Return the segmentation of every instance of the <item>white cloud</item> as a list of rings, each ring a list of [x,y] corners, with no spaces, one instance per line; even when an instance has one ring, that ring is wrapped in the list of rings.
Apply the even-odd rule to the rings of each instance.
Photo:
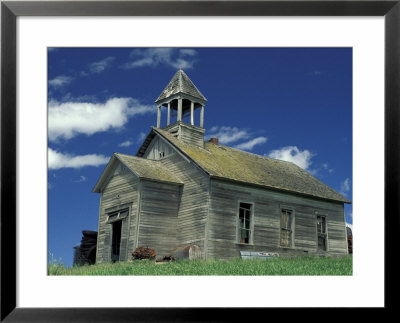
[[[108,163],[109,157],[102,155],[93,154],[81,155],[75,156],[71,154],[66,154],[58,152],[48,147],[48,169],[73,168],[80,168],[88,166],[99,166]]]
[[[197,52],[192,49],[181,49],[179,50],[175,48],[150,48],[148,49],[136,49],[132,51],[130,55],[133,60],[121,66],[126,69],[131,69],[135,68],[148,66],[155,67],[160,65],[164,65],[169,66],[176,68],[188,69],[192,69],[195,61],[194,57],[196,56]]]
[[[49,140],[54,141],[60,138],[69,139],[79,134],[91,135],[95,133],[119,128],[125,125],[129,118],[133,116],[156,112],[155,106],[149,105],[142,105],[137,100],[130,98],[112,98],[104,103],[76,102],[64,102],[50,101],[48,105],[48,130]]]
[[[114,61],[115,57],[108,57],[100,61],[94,62],[89,65],[89,69],[91,73],[100,73],[104,71],[105,69],[111,65],[112,61]]]
[[[51,80],[50,79],[48,83],[50,87],[61,87],[70,83],[73,79],[73,78],[68,76],[62,75],[60,75],[56,77],[55,78]]]
[[[82,174],[79,179],[75,181],[77,183],[84,182],[88,179],[84,176]]]
[[[233,147],[235,148],[243,150],[251,150],[255,147],[254,146],[267,142],[267,138],[265,137],[258,137],[249,141],[239,144]]]
[[[69,92],[62,97],[57,100],[60,102],[85,102],[96,101],[99,99],[94,95],[87,95],[87,94],[80,96],[74,96]],[[52,101],[51,99],[50,101]]]
[[[238,127],[220,126],[222,127],[217,126],[215,126],[210,129],[211,133],[206,136],[206,138],[210,138],[213,137],[218,138],[220,144],[229,144],[243,139],[247,139],[251,136],[250,135],[247,130],[236,128]]]
[[[146,138],[147,134],[143,132],[142,132],[138,135],[137,139],[137,143],[142,143],[145,138]]]
[[[300,167],[304,169],[308,169],[312,162],[311,163],[311,158],[314,156],[310,151],[306,150],[301,151],[295,146],[288,146],[280,149],[271,151],[269,155],[268,154],[269,157],[281,160],[292,162]]]
[[[351,210],[347,216],[350,220],[351,218],[351,224],[350,223],[349,226],[351,225],[351,227],[352,229],[353,217],[353,213]]]
[[[327,171],[329,172],[327,173],[333,173],[334,171],[334,169],[330,168],[328,164],[327,163],[323,163],[325,164],[322,164],[322,168]]]
[[[197,54],[196,50],[192,49],[180,49],[179,52],[182,56],[195,56]]]
[[[351,182],[349,178],[346,178],[341,184],[340,189],[340,193],[343,195],[347,196],[347,194],[350,190],[351,186]]]
[[[129,63],[124,64],[123,67],[123,68],[128,69],[130,69],[138,67],[142,67],[147,66],[156,65],[153,59],[149,57],[148,58],[144,58],[133,61]]]
[[[348,178],[347,177],[341,185],[341,189],[345,191],[349,191],[350,189],[350,179]]]
[[[123,142],[117,145],[120,147],[128,147],[132,145],[133,143],[132,141],[128,140]]]
[[[247,141],[234,145],[233,147],[238,149],[245,150],[251,150],[257,145],[265,143],[268,139],[262,136],[250,139],[253,135],[246,129],[241,129],[236,127],[222,126],[212,126],[209,133],[205,136],[206,140],[213,138],[218,138],[219,143],[225,145],[236,143],[242,140],[248,139]]]

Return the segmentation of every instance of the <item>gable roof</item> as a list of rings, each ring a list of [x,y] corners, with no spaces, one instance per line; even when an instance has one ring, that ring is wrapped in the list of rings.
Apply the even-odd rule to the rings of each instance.
[[[113,165],[118,161],[128,168],[131,172],[139,178],[154,181],[164,182],[174,184],[183,185],[183,182],[168,170],[168,168],[159,161],[151,160],[123,154],[118,153],[114,153],[106,167],[92,191],[93,192],[100,192],[114,169]]]
[[[182,69],[179,69],[175,74],[164,90],[162,92],[155,102],[158,102],[164,99],[179,93],[187,94],[202,101],[207,101],[205,97],[201,93],[193,83]]]
[[[261,186],[304,195],[346,203],[351,203],[350,201],[300,167],[293,163],[261,156],[225,146],[214,144],[210,142],[206,142],[203,148],[182,142],[167,132],[161,129],[153,128],[153,131],[158,134],[169,142],[181,152],[192,160],[202,169],[212,177]]]

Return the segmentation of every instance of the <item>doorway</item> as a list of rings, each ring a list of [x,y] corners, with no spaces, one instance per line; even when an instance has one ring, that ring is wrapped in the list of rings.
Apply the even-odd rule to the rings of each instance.
[[[115,262],[120,260],[120,251],[121,237],[122,221],[117,221],[113,223],[112,224],[112,246],[111,259],[114,263]]]

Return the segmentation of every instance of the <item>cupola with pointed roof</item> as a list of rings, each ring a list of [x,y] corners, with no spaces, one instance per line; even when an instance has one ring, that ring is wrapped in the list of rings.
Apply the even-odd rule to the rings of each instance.
[[[204,107],[207,100],[201,92],[197,88],[184,71],[180,68],[175,74],[155,102],[157,105],[158,112],[157,117],[157,128],[161,128],[161,108],[167,108],[167,116],[166,125],[163,129],[169,132],[179,139],[184,141],[202,146],[204,145]],[[200,109],[200,113],[199,120],[195,120],[195,110]],[[185,116],[190,116],[190,123],[186,123],[183,121]],[[171,117],[176,115],[176,122],[172,122]]]

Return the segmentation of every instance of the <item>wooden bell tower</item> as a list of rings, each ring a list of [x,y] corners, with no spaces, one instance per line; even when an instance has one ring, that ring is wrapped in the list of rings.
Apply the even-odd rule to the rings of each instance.
[[[161,128],[161,108],[167,108],[167,120],[166,125],[163,129],[169,132],[182,141],[203,146],[204,144],[204,108],[206,99],[197,88],[182,69],[179,69],[165,88],[155,102],[158,110],[157,117],[157,128]],[[200,109],[200,121],[195,120],[194,116],[197,109]],[[190,116],[190,123],[183,122],[184,116]],[[171,123],[171,117],[176,117],[176,121]]]

